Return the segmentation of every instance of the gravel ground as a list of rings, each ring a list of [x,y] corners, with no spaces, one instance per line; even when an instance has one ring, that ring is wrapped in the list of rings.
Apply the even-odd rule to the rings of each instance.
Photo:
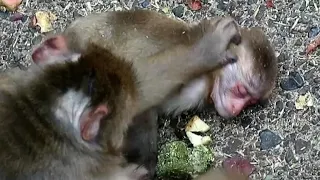
[[[18,10],[26,15],[21,21],[10,21],[11,13],[0,12],[0,26],[2,30],[0,34],[0,70],[14,67],[27,68],[30,63],[30,51],[32,46],[40,42],[44,35],[29,26],[33,14],[39,10],[48,10],[56,14],[58,18],[54,23],[54,32],[63,30],[67,24],[77,17],[86,15],[92,12],[101,12],[109,10],[117,10],[134,8],[146,6],[150,9],[167,12],[169,16],[179,18],[188,21],[200,20],[206,17],[230,14],[243,26],[262,26],[274,45],[278,55],[280,72],[275,91],[267,104],[250,108],[245,111],[237,118],[227,121],[218,116],[210,109],[200,112],[188,112],[169,122],[169,118],[163,118],[160,135],[160,145],[166,142],[178,139],[185,139],[179,130],[193,115],[197,114],[212,127],[211,133],[214,140],[213,147],[216,159],[216,166],[220,165],[221,160],[233,155],[241,155],[250,159],[257,169],[251,177],[255,179],[320,179],[320,123],[319,108],[320,90],[319,58],[320,50],[313,53],[306,59],[305,48],[310,39],[308,35],[311,29],[315,30],[320,23],[319,0],[278,0],[274,2],[276,8],[268,8],[264,0],[224,0],[207,0],[200,11],[192,11],[178,0],[164,0],[154,1],[148,6],[148,1],[119,0],[110,1],[96,0],[67,0],[59,2],[52,0],[25,0]],[[294,71],[298,73],[303,77],[303,86],[295,90],[287,91],[280,87],[281,82],[288,78],[289,73]],[[315,98],[312,106],[299,110],[295,108],[295,102],[298,97],[309,92]],[[264,136],[272,140],[264,142]]]

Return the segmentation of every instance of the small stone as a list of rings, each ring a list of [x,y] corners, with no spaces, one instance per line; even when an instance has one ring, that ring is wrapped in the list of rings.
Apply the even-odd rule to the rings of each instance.
[[[264,120],[266,117],[266,115],[264,114],[260,114],[259,117],[260,120]]]
[[[301,128],[300,132],[303,133],[305,133],[309,131],[310,130],[310,126],[306,124]]]
[[[175,16],[180,18],[183,17],[184,13],[184,11],[185,7],[182,5],[180,5],[172,9],[172,11]]]
[[[236,138],[230,138],[230,140],[228,140],[227,145],[225,148],[224,147],[222,151],[225,153],[230,154],[231,154],[238,151],[242,147],[243,143],[242,141]]]
[[[289,77],[282,80],[280,84],[280,87],[284,90],[291,91],[289,90],[294,90],[300,88],[304,85],[304,81],[300,74],[297,72],[290,72],[289,75]]]
[[[146,8],[150,5],[150,2],[147,0],[146,0],[141,3],[141,7]]]
[[[293,102],[290,101],[286,103],[286,105],[287,107],[292,109],[293,107],[294,109],[295,105]]]
[[[290,149],[289,148],[285,154],[285,161],[288,163],[292,162],[295,158],[293,151]]]
[[[279,136],[273,132],[267,129],[262,131],[261,131],[259,135],[260,137],[261,142],[260,145],[261,150],[267,150],[275,147],[279,144],[280,144],[282,140],[281,140],[280,136]]]
[[[39,44],[42,40],[42,37],[43,36],[40,35],[36,36],[36,37],[32,39],[32,44],[35,45]]]
[[[22,20],[20,21],[25,22],[26,21],[28,17],[21,13],[15,13],[8,19],[11,21],[17,21]]]
[[[284,106],[283,102],[279,101],[277,101],[276,104],[276,111],[279,112],[284,108]]]
[[[304,95],[308,93],[310,88],[308,85],[306,86],[305,86],[299,90],[299,94],[302,95]]]
[[[76,19],[80,17],[82,17],[82,15],[76,10],[74,11],[73,12],[73,17]]]
[[[295,147],[295,152],[298,154],[302,154],[308,151],[311,145],[312,144],[308,141],[306,141],[301,139],[297,139],[295,142],[294,149]]]
[[[308,36],[310,38],[312,38],[316,36],[320,33],[320,27],[311,27],[309,31]]]
[[[320,77],[318,77],[313,80],[315,83],[320,83]]]
[[[241,124],[243,128],[245,128],[249,126],[253,120],[253,119],[249,117],[245,117],[241,119],[240,124]]]

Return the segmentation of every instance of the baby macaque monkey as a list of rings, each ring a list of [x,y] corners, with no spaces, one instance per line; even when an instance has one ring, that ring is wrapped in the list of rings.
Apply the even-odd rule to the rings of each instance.
[[[33,54],[45,54],[46,58],[34,58],[35,65],[28,72],[20,71],[8,73],[8,77],[2,78],[2,82],[9,83],[0,85],[0,158],[0,174],[4,180],[45,180],[50,179],[73,180],[77,179],[82,180],[140,180],[146,177],[148,172],[145,168],[132,164],[128,164],[122,156],[123,140],[128,127],[133,119],[140,114],[151,109],[161,103],[166,97],[191,79],[204,73],[219,69],[230,63],[234,63],[238,59],[227,49],[232,43],[239,44],[241,40],[237,23],[231,18],[224,18],[217,21],[210,21],[203,36],[193,43],[177,45],[158,54],[141,59],[137,62],[128,61],[125,57],[119,57],[109,50],[94,43],[89,43],[85,50],[76,52],[69,49],[65,36],[57,36],[47,40]]]

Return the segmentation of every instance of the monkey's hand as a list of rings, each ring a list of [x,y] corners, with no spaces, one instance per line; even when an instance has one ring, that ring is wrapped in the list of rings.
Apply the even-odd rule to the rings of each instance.
[[[195,49],[195,55],[199,56],[204,59],[208,66],[212,67],[215,69],[220,68],[226,65],[226,64],[235,63],[238,59],[237,55],[232,53],[229,49],[229,43],[233,43],[236,45],[240,44],[241,42],[240,28],[234,19],[230,17],[223,18],[219,18],[211,20],[204,22],[204,26],[205,34],[198,43]]]

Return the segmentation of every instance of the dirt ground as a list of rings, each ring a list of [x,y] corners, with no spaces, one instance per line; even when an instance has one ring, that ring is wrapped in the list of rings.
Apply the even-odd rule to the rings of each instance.
[[[53,24],[55,30],[51,33],[62,31],[74,18],[96,12],[137,8],[145,8],[166,12],[169,16],[190,22],[217,15],[233,15],[242,27],[262,26],[277,50],[279,65],[279,74],[277,86],[267,104],[249,108],[238,117],[231,120],[225,120],[220,117],[212,110],[208,109],[202,112],[188,112],[169,122],[169,118],[163,118],[160,135],[160,144],[178,139],[185,139],[178,130],[189,118],[196,114],[212,126],[211,135],[214,142],[212,148],[214,149],[216,158],[215,165],[220,165],[221,161],[229,156],[240,155],[249,158],[256,167],[256,171],[252,175],[252,179],[264,179],[268,180],[275,179],[320,179],[320,118],[319,114],[320,84],[319,50],[313,53],[306,59],[305,50],[306,46],[313,37],[309,38],[310,31],[316,30],[320,24],[320,0],[275,0],[275,8],[267,8],[265,0],[205,0],[201,11],[192,11],[179,0],[154,0],[149,2],[145,0],[140,1],[128,0],[66,0],[62,1],[48,0],[24,0],[19,9],[26,16],[20,21],[11,21],[12,13],[0,12],[0,26],[2,30],[0,34],[0,70],[14,67],[27,68],[30,63],[30,51],[34,45],[40,42],[44,35],[29,27],[32,15],[37,11],[41,10],[50,11],[56,15],[58,19]],[[288,78],[290,72],[298,72],[303,78],[303,87],[290,91],[282,89],[279,85]],[[306,95],[309,91],[314,100],[310,106],[300,110],[296,109],[295,102],[300,95]],[[266,150],[261,150],[262,147],[271,147]],[[262,136],[267,136],[266,143]]]

